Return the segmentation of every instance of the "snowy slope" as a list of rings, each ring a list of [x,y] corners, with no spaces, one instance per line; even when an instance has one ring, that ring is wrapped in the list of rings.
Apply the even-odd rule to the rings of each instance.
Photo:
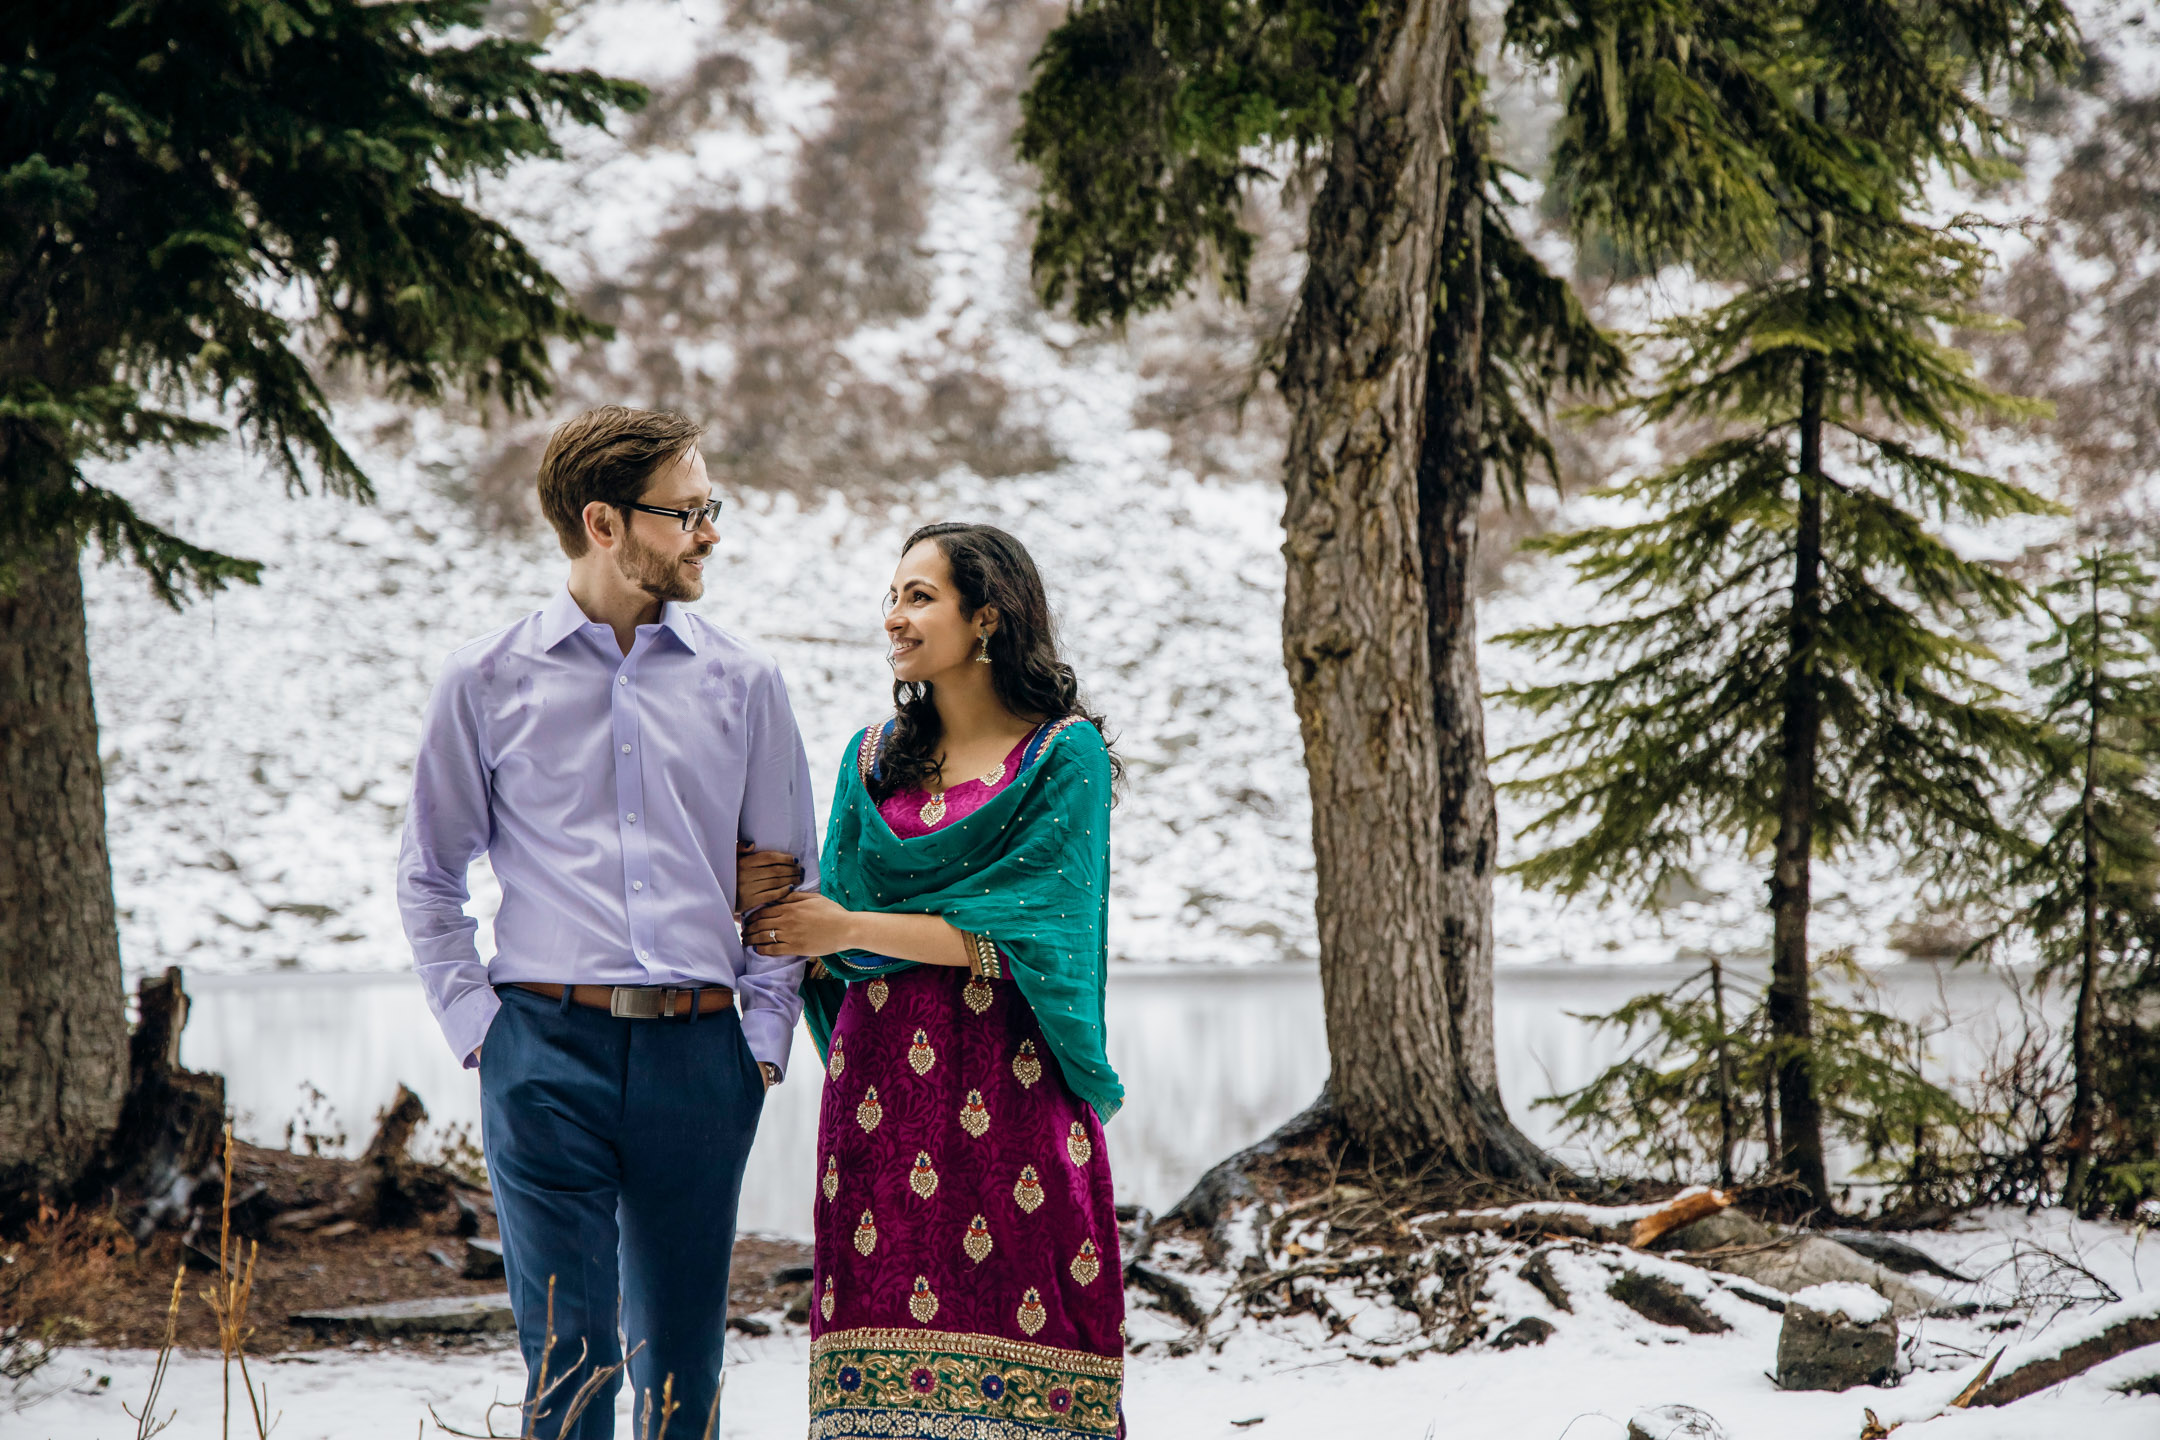
[[[1313,956],[1308,800],[1280,653],[1280,497],[1263,392],[1252,425],[1197,446],[1163,397],[1192,378],[1191,356],[1247,344],[1213,304],[1118,338],[1081,335],[1039,308],[1026,285],[1025,179],[1009,158],[1013,87],[1035,38],[1061,7],[921,0],[930,23],[903,26],[919,76],[920,153],[898,301],[826,310],[809,330],[752,302],[786,280],[776,247],[801,240],[774,216],[837,224],[848,205],[807,187],[832,169],[834,128],[868,124],[852,105],[876,55],[836,63],[834,41],[804,28],[827,7],[611,0],[568,8],[550,42],[555,59],[646,79],[671,103],[705,97],[695,124],[571,137],[567,161],[525,167],[485,191],[576,287],[613,305],[623,338],[567,364],[563,412],[600,397],[706,406],[740,428],[713,436],[730,508],[704,612],[780,658],[823,786],[847,735],[886,707],[875,610],[901,534],[931,518],[982,517],[1013,528],[1042,562],[1082,679],[1113,723],[1132,774],[1115,826],[1114,952],[1140,959],[1252,962]],[[543,602],[563,571],[550,536],[486,523],[472,497],[513,493],[528,474],[535,422],[478,425],[358,398],[341,418],[382,491],[377,507],[279,499],[252,459],[231,450],[139,459],[106,478],[188,533],[270,562],[265,585],[167,613],[122,571],[90,573],[92,641],[126,963],[134,972],[175,962],[207,970],[385,968],[407,963],[389,886],[417,719],[431,677],[450,648]],[[1754,951],[1766,932],[1756,870],[1742,858],[1707,855],[1695,889],[1659,913],[1558,903],[1502,881],[1496,915],[1500,962],[1661,960],[1697,950]],[[1885,854],[1818,876],[1819,940],[1879,960],[1892,925],[1917,913],[1914,889]],[[763,357],[801,347],[819,389],[782,444],[748,450],[751,341]],[[1517,562],[1480,615],[1488,635],[1581,603],[1550,568]],[[2133,5],[2096,4],[2094,26],[2123,55],[2118,84],[2150,86],[2156,46]],[[2031,179],[1989,202],[2005,214],[2037,203],[2075,136],[2076,118],[2037,151]],[[1006,439],[974,446],[938,437],[956,376],[987,387],[954,424]],[[640,285],[658,256],[710,267],[710,295]],[[673,252],[698,226],[745,239],[731,248]],[[1601,455],[1612,470],[1655,460],[1639,436]],[[1523,658],[1488,646],[1489,682],[1523,678]],[[817,450],[820,399],[853,451]],[[1518,717],[1494,710],[1492,748],[1520,733]],[[786,488],[753,486],[769,463]]]

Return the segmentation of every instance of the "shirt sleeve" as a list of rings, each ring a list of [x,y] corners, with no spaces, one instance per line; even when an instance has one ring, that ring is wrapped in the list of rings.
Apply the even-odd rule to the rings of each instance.
[[[426,997],[453,1052],[469,1069],[500,1005],[474,941],[478,923],[465,911],[469,898],[468,871],[472,861],[486,850],[490,835],[489,767],[468,671],[454,658],[435,688],[426,713],[398,866],[397,893],[403,922]]]
[[[803,889],[818,886],[818,848],[807,754],[781,677],[776,667],[769,674],[752,709],[752,728],[739,837],[761,850],[785,851],[796,856],[803,866]],[[799,988],[805,964],[804,958],[763,956],[744,945],[737,980],[737,1005],[746,1040],[755,1059],[773,1064],[783,1079],[802,1003]]]

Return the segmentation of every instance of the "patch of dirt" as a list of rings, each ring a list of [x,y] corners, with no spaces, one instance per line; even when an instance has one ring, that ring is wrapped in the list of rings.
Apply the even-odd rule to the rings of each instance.
[[[348,1228],[336,1219],[309,1229],[277,1224],[277,1219],[331,1204],[348,1192],[361,1162],[235,1145],[233,1251],[244,1266],[250,1242],[256,1245],[248,1349],[256,1355],[351,1346],[347,1336],[325,1336],[290,1321],[295,1312],[399,1300],[501,1292],[502,1279],[470,1280],[432,1253],[463,1264],[460,1197],[477,1213],[479,1236],[497,1236],[491,1198],[483,1188],[459,1186],[444,1203],[401,1228]],[[127,1207],[48,1214],[0,1241],[0,1330],[71,1344],[150,1347],[161,1343],[176,1271],[184,1268],[176,1331],[181,1347],[215,1349],[215,1322],[204,1294],[216,1281],[218,1238],[215,1196],[191,1239],[171,1230],[156,1230],[138,1244],[127,1221]],[[729,1305],[731,1317],[785,1309],[807,1290],[807,1282],[774,1285],[774,1272],[811,1262],[808,1244],[747,1235],[735,1247]],[[508,1336],[442,1337],[440,1345],[503,1345]]]

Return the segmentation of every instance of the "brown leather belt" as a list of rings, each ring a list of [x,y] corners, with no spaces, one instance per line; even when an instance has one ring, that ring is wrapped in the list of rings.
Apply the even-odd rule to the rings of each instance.
[[[731,1008],[735,1002],[732,990],[724,987],[639,987],[578,984],[570,987],[572,1001],[582,1006],[604,1010],[619,1018],[652,1019],[681,1017],[690,1014],[692,997],[696,997],[696,1014],[703,1015]],[[559,1001],[566,987],[553,982],[512,982],[516,987]]]

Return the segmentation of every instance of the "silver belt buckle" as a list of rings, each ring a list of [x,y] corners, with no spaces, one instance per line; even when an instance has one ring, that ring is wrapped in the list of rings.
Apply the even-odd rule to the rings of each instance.
[[[678,992],[674,987],[629,987],[620,986],[611,988],[610,1015],[617,1018],[658,1019],[672,1014],[672,1001]]]

